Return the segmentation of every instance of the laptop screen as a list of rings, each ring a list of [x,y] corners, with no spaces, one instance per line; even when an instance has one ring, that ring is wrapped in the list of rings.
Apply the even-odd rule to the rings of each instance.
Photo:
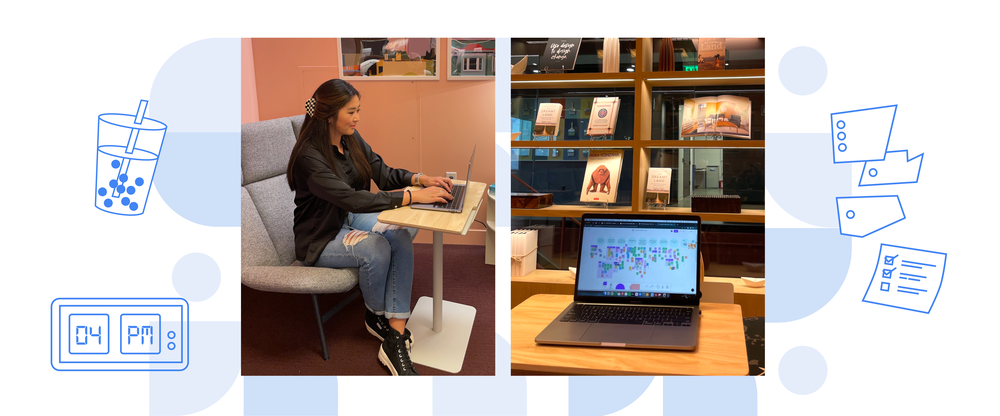
[[[604,216],[600,218],[588,218],[584,216],[583,221],[579,267],[577,273],[577,295],[583,297],[609,297],[647,299],[654,300],[680,297],[684,298],[697,297],[698,284],[699,219],[664,219],[653,216],[646,218]]]

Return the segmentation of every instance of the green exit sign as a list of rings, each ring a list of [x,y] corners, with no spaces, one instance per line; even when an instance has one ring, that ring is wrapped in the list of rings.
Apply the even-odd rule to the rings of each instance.
[[[696,65],[691,66],[685,65],[684,67],[684,71],[687,72],[694,71],[698,71],[698,66]]]

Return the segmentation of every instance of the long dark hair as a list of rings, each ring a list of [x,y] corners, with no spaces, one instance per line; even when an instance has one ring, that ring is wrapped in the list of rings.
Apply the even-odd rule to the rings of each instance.
[[[340,110],[347,105],[355,97],[360,98],[360,93],[349,83],[340,79],[331,79],[318,87],[312,97],[316,100],[312,116],[306,114],[296,143],[292,151],[287,170],[287,180],[292,191],[296,191],[293,172],[293,167],[303,147],[308,144],[318,148],[335,173],[347,182],[347,178],[339,171],[335,162],[334,147],[330,142],[330,124],[327,120],[332,118],[335,125]],[[344,136],[352,162],[360,177],[361,184],[369,184],[372,174],[370,165],[358,141],[352,136]]]

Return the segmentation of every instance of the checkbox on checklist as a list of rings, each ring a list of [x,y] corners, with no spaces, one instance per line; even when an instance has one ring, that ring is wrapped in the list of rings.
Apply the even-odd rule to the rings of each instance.
[[[894,268],[892,269],[883,269],[883,278],[891,278],[892,272],[896,269]]]
[[[897,256],[885,256],[884,259],[884,265],[891,266],[893,265],[894,261],[895,258],[899,256],[900,255],[895,255]]]
[[[882,282],[880,288],[881,291],[889,291],[890,289],[890,283],[888,282]]]

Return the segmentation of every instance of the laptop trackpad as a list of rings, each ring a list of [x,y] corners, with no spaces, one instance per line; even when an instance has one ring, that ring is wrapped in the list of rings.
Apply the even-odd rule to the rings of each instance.
[[[652,336],[654,328],[652,326],[638,325],[622,325],[600,324],[592,324],[581,340],[585,342],[606,342],[632,344],[648,344]]]

